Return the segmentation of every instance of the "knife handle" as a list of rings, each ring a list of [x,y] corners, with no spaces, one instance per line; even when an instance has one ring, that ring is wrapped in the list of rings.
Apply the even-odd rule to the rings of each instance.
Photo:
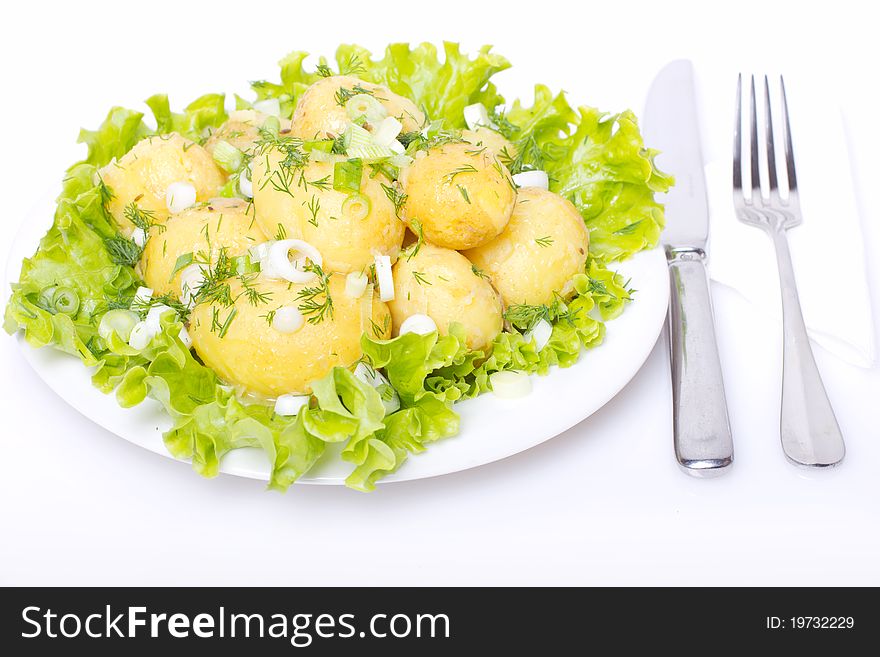
[[[689,474],[700,477],[717,475],[727,471],[733,460],[733,446],[720,362],[717,346],[710,291],[705,263],[705,252],[699,249],[667,249],[671,288],[669,320],[673,398],[673,421],[675,454],[679,464]]]

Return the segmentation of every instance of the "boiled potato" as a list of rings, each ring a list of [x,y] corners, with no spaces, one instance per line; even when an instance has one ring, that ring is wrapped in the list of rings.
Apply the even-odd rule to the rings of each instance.
[[[442,335],[447,334],[450,322],[461,323],[466,331],[468,348],[480,349],[488,345],[503,329],[502,304],[501,299],[490,283],[473,269],[471,262],[458,252],[426,243],[419,246],[417,251],[411,252],[410,257],[402,256],[393,267],[393,275],[395,286],[395,298],[389,303],[395,334],[406,319],[413,314],[425,314],[433,319]]]
[[[322,254],[324,270],[340,272],[361,271],[374,262],[375,254],[396,256],[402,244],[405,226],[396,216],[394,207],[381,184],[390,182],[381,177],[371,178],[369,168],[364,166],[360,186],[360,197],[333,189],[334,164],[325,162],[311,162],[299,169],[293,168],[285,169],[281,164],[282,154],[274,150],[255,157],[252,164],[254,199],[257,221],[267,235],[301,239],[313,245]]]
[[[176,133],[168,135],[145,137],[117,162],[112,162],[100,170],[101,179],[111,189],[112,197],[105,206],[124,234],[130,234],[135,227],[125,216],[125,208],[134,201],[140,209],[154,213],[157,222],[167,217],[166,193],[168,186],[175,182],[190,183],[196,188],[197,201],[204,201],[216,195],[219,189],[226,181],[225,175],[214,162],[210,154],[202,147]]]
[[[401,173],[401,182],[407,196],[403,210],[405,218],[416,233],[422,230],[425,238],[436,245],[458,250],[476,247],[489,241],[501,233],[510,218],[516,198],[516,192],[508,172],[489,149],[483,149],[467,143],[450,143],[417,153],[414,163]]]
[[[230,114],[226,122],[214,131],[204,144],[205,149],[213,155],[217,142],[224,141],[244,152],[251,149],[259,137],[259,131],[268,116],[254,110],[238,110]]]
[[[252,206],[239,199],[214,199],[207,204],[194,207],[170,217],[164,225],[164,229],[152,228],[140,264],[145,282],[157,294],[168,293],[179,297],[181,293],[181,270],[172,275],[178,258],[192,253],[194,260],[204,262],[207,258],[213,263],[223,248],[230,258],[245,254],[250,247],[268,239],[256,223]]]
[[[342,135],[351,121],[345,105],[340,103],[337,97],[338,92],[356,94],[362,89],[375,98],[387,111],[389,116],[397,118],[403,125],[403,131],[407,132],[421,129],[426,120],[423,112],[410,100],[394,93],[385,87],[373,84],[348,75],[339,75],[324,78],[314,83],[303,93],[298,102],[292,118],[291,135],[305,140],[320,139]]]
[[[504,164],[516,156],[516,146],[500,133],[485,126],[479,126],[472,130],[463,130],[461,136],[468,143],[473,145],[478,148],[485,147],[495,153]]]
[[[225,141],[245,153],[251,151],[260,137],[260,129],[269,117],[263,113],[251,109],[249,110],[238,110],[231,113],[228,118],[207,140],[204,145],[205,149],[213,155],[216,144],[221,141]],[[290,133],[290,121],[285,119],[279,119],[281,136]]]
[[[476,266],[488,275],[508,306],[516,304],[538,305],[551,303],[556,293],[566,298],[573,292],[572,278],[583,271],[586,263],[589,235],[581,216],[572,203],[558,195],[538,187],[527,187],[519,190],[516,207],[505,231],[487,244],[464,253]]]
[[[232,307],[203,304],[197,305],[192,313],[189,331],[196,351],[205,364],[227,382],[241,386],[251,393],[271,397],[292,393],[309,393],[311,382],[324,376],[335,366],[350,366],[362,356],[360,341],[362,333],[367,332],[379,338],[390,337],[390,319],[387,306],[376,297],[365,294],[361,299],[345,295],[345,276],[331,274],[328,284],[332,305],[332,318],[328,312],[321,321],[314,324],[307,321],[294,333],[282,333],[270,323],[271,311],[288,306],[299,307],[303,302],[298,296],[304,288],[316,283],[301,285],[259,277],[252,284],[257,291],[268,296],[265,303],[252,304],[244,293],[238,279],[230,279],[231,295],[235,301]],[[232,310],[236,311],[221,337],[222,328]],[[325,296],[319,295],[316,301],[323,302]]]

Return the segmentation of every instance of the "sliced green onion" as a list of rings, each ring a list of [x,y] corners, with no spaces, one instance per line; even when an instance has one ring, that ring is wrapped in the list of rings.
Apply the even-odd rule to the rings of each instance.
[[[345,290],[345,294],[352,298],[361,298],[366,290],[368,283],[368,278],[363,272],[351,272],[346,276]]]
[[[347,152],[348,156],[354,158],[359,158],[365,161],[373,161],[388,158],[395,156],[394,152],[391,148],[387,147],[372,145],[364,145],[366,146],[348,147]]]
[[[281,108],[280,104],[281,98],[268,98],[254,102],[253,105],[253,109],[264,114],[274,117],[279,117],[281,113]]]
[[[363,169],[363,164],[361,160],[357,159],[350,159],[346,161],[338,162],[334,166],[333,186],[334,190],[355,193],[360,192],[360,187]]]
[[[239,196],[238,191],[238,176],[231,176],[223,187],[220,188],[219,192],[219,196],[223,198],[235,198]]]
[[[194,256],[192,252],[188,252],[181,255],[176,259],[175,264],[169,277],[169,282],[173,279],[176,274],[184,269],[193,262]]]
[[[378,125],[373,133],[373,140],[375,144],[385,146],[392,147],[392,142],[396,141],[401,132],[403,127],[401,122],[394,117],[387,117]]]
[[[333,139],[322,139],[320,140],[312,140],[304,141],[302,145],[303,150],[307,152],[315,152],[319,151],[327,153],[330,153],[332,149],[333,143]]]
[[[363,147],[372,145],[372,135],[365,129],[359,126],[352,124],[350,124],[346,130],[344,137],[344,144],[347,149]]]
[[[129,310],[119,309],[115,309],[107,312],[102,318],[98,328],[99,335],[105,340],[109,340],[111,335],[115,332],[123,341],[127,342],[135,325],[139,322],[139,317],[136,313]]]
[[[316,150],[309,153],[310,161],[317,162],[321,162],[334,163],[343,161],[347,158],[345,156],[319,150]]]
[[[37,302],[39,306],[49,311],[54,310],[53,297],[58,286],[51,286],[42,290],[39,295]]]
[[[215,144],[213,155],[214,160],[222,169],[228,173],[234,173],[240,170],[244,159],[244,155],[240,149],[225,141],[221,140]]]
[[[355,193],[348,196],[342,205],[342,212],[346,215],[356,220],[361,220],[365,218],[369,215],[371,208],[371,203],[368,197],[359,193]]]
[[[278,117],[271,115],[267,117],[262,126],[262,130],[263,130],[273,135],[278,135],[280,131],[280,121]]]
[[[532,389],[531,381],[528,374],[524,372],[510,371],[499,371],[491,374],[489,377],[490,384],[495,395],[502,398],[511,399],[523,397],[529,394]]]
[[[236,275],[240,275],[259,272],[260,270],[260,266],[259,262],[252,262],[250,255],[245,254],[234,258],[232,261],[236,274]]]
[[[389,164],[396,167],[401,168],[409,166],[413,163],[413,158],[405,154],[399,154],[394,156],[389,159]]]
[[[80,300],[78,295],[73,289],[66,287],[58,287],[55,291],[52,297],[52,304],[57,312],[68,315],[75,315],[80,306]]]
[[[362,117],[371,123],[379,122],[387,116],[387,111],[383,105],[374,97],[368,94],[357,94],[349,99],[346,103],[345,107],[350,118],[355,119]]]

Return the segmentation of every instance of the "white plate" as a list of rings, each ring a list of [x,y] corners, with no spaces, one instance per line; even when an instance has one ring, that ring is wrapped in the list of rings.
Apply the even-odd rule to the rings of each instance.
[[[414,455],[397,471],[381,481],[404,481],[451,473],[503,459],[537,445],[569,429],[601,408],[629,382],[649,355],[663,327],[668,301],[668,275],[665,257],[660,249],[653,249],[615,266],[636,288],[635,300],[619,318],[607,323],[606,339],[601,346],[583,353],[578,363],[567,369],[555,368],[547,377],[532,376],[533,392],[526,398],[504,401],[490,393],[454,406],[461,416],[461,434],[431,445],[425,453]],[[119,408],[113,395],[104,395],[90,384],[91,372],[76,359],[53,349],[33,349],[19,336],[18,340],[27,361],[54,392],[75,409],[105,429],[133,443],[170,458],[161,436],[172,424],[158,402],[149,399],[134,409]],[[33,254],[54,213],[53,195],[49,194],[26,220],[14,242],[6,272],[7,283],[18,279],[21,260]],[[262,450],[248,448],[233,451],[224,458],[221,470],[226,473],[268,481],[269,464]],[[353,466],[336,458],[338,447],[327,452],[312,470],[298,481],[305,483],[342,484]]]

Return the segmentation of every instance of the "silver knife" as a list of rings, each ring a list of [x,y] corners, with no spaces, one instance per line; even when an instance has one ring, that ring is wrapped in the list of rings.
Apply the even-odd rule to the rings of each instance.
[[[692,66],[691,61],[679,60],[670,63],[660,71],[649,90],[643,121],[645,143],[662,151],[656,160],[659,168],[674,175],[676,182],[665,198],[667,224],[662,237],[668,261],[671,285],[669,320],[673,398],[674,449],[679,464],[687,473],[697,476],[709,476],[727,472],[733,461],[733,445],[715,331],[710,291],[706,267],[709,220]]]

